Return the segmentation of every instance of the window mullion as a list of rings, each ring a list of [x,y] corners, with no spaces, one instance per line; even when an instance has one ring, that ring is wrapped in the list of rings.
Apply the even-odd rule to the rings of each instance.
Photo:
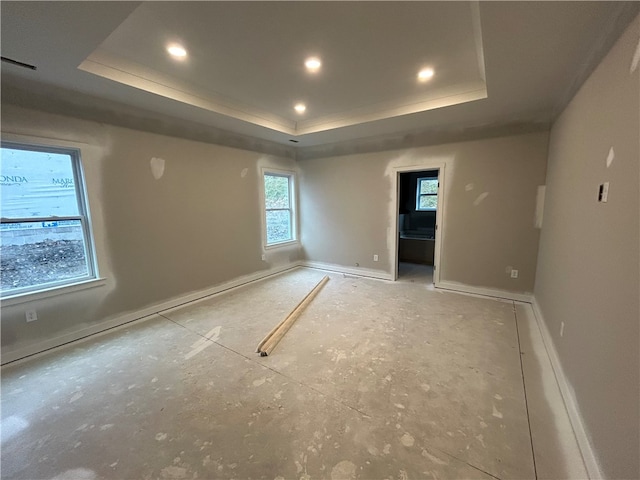
[[[53,216],[51,217],[37,217],[15,218],[1,218],[0,223],[4,224],[25,223],[33,223],[44,222],[61,221],[78,220],[83,221],[85,216]]]

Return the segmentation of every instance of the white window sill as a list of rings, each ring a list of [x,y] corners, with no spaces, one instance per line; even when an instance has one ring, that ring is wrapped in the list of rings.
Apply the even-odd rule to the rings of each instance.
[[[264,246],[265,250],[269,250],[278,248],[283,247],[297,246],[301,243],[297,240],[293,240],[291,241],[287,241],[268,245]]]
[[[63,295],[102,286],[106,284],[106,278],[97,278],[66,285],[58,286],[32,292],[27,292],[1,298],[0,301],[1,306],[4,307],[30,302],[36,301],[56,296]]]

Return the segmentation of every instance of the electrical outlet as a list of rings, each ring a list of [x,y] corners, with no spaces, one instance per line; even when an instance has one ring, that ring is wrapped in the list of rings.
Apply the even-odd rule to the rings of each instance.
[[[379,256],[376,254],[372,256],[374,257],[373,258],[374,262],[377,262],[379,260]]]
[[[605,182],[602,184],[600,184],[599,189],[598,198],[598,202],[607,203],[608,200],[609,182]]]
[[[561,322],[560,335],[562,337],[563,337],[564,327],[565,326],[564,322]]]
[[[27,310],[25,314],[27,323],[28,322],[36,321],[37,319],[37,312],[34,310]]]
[[[512,269],[511,272],[511,278],[518,278],[519,272],[518,270],[514,269]]]
[[[266,254],[262,254],[262,261],[266,261]]]

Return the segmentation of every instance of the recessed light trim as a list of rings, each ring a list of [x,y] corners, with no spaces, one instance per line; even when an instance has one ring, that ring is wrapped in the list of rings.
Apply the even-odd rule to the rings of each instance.
[[[294,110],[298,113],[301,114],[305,112],[306,110],[306,105],[302,103],[299,103],[294,106]]]
[[[322,64],[321,60],[317,57],[310,57],[305,60],[305,66],[308,71],[312,73],[315,73],[319,71],[322,65]]]
[[[167,52],[173,57],[177,59],[184,59],[187,55],[187,53],[186,49],[182,46],[178,44],[171,44],[167,46]]]
[[[422,82],[426,81],[430,79],[434,76],[434,72],[433,68],[427,67],[429,68],[424,68],[419,71],[417,77],[418,75],[418,80]]]

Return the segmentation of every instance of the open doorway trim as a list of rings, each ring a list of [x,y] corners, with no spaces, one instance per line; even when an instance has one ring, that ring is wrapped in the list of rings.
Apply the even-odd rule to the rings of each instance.
[[[444,222],[445,172],[446,163],[441,161],[427,161],[417,165],[393,167],[393,176],[395,184],[395,194],[393,198],[393,205],[394,219],[393,223],[395,233],[393,237],[391,256],[391,277],[395,282],[398,277],[398,253],[399,243],[398,239],[399,225],[399,217],[400,173],[406,173],[428,171],[438,171],[439,188],[438,191],[436,217],[435,243],[434,256],[434,272],[433,276],[434,286],[437,287],[440,282],[442,239],[443,226]]]

